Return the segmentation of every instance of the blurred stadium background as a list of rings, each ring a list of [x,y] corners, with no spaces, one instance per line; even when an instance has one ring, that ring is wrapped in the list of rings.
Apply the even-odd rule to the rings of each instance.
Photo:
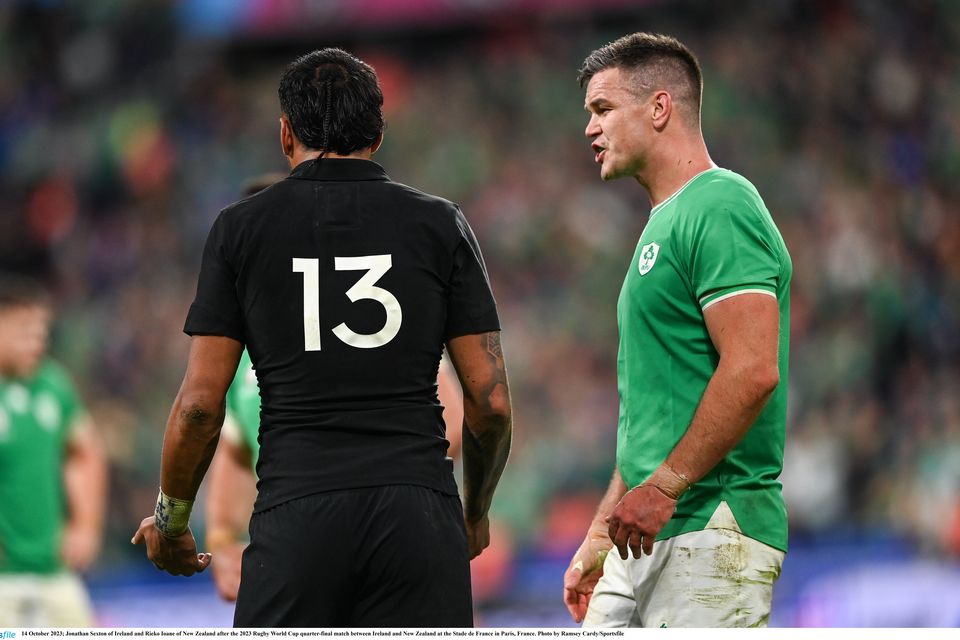
[[[699,54],[706,76],[704,130],[715,161],[754,180],[783,231],[795,262],[790,413],[784,483],[792,525],[791,549],[775,593],[774,626],[959,626],[960,614],[960,3],[951,1],[771,0],[731,3],[637,0],[76,0],[5,1],[0,8],[0,268],[42,275],[55,290],[60,308],[52,351],[75,376],[108,445],[112,469],[109,524],[102,558],[87,576],[103,626],[167,625],[174,605],[177,625],[229,625],[233,608],[217,600],[207,575],[188,580],[159,575],[128,539],[155,500],[162,429],[185,365],[188,340],[181,332],[208,226],[252,174],[286,169],[277,142],[276,84],[283,65],[297,55],[322,46],[343,46],[374,64],[386,95],[387,139],[377,158],[394,178],[461,203],[485,251],[501,311],[515,404],[516,446],[495,505],[495,544],[474,567],[479,624],[490,626],[566,626],[572,624],[561,603],[561,576],[612,470],[617,412],[615,302],[625,266],[650,208],[643,191],[633,183],[601,184],[582,132],[586,122],[575,69],[590,50],[631,30],[656,30],[677,35]]]

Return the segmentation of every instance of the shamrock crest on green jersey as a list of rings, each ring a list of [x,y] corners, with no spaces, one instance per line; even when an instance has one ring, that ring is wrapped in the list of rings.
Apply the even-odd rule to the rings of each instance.
[[[653,268],[660,250],[660,246],[656,243],[650,243],[645,245],[641,248],[639,264],[638,264],[640,276],[642,276],[649,272]]]

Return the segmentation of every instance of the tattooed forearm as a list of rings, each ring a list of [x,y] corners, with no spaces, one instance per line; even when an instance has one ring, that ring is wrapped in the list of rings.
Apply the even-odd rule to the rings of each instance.
[[[464,478],[464,506],[466,519],[477,522],[487,514],[497,485],[508,458],[512,436],[512,415],[509,390],[500,333],[497,331],[455,339],[448,344],[452,360],[459,374],[464,392],[463,460]]]
[[[483,335],[484,345],[487,351],[496,361],[498,368],[503,369],[503,355],[501,341],[499,332],[492,332]]]

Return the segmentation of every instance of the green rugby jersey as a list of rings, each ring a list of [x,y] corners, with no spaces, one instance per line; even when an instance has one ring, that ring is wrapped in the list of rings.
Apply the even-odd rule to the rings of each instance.
[[[234,379],[228,391],[226,401],[228,410],[239,427],[240,435],[244,443],[251,449],[251,464],[255,470],[259,454],[259,444],[258,440],[260,421],[260,410],[261,406],[258,383],[249,352],[244,350]]]
[[[704,322],[703,309],[740,292],[758,292],[776,297],[780,312],[779,365],[780,383],[747,435],[724,459],[680,499],[674,516],[657,537],[661,539],[705,528],[721,501],[726,501],[744,535],[786,551],[787,518],[778,477],[782,468],[786,413],[789,334],[789,287],[793,265],[781,236],[755,187],[739,174],[715,167],[695,176],[675,194],[654,208],[641,236],[622,287],[618,303],[619,348],[618,377],[620,404],[616,462],[625,483],[631,489],[644,481],[662,463],[686,431],[719,359]]]
[[[62,472],[68,435],[71,427],[83,410],[68,374],[58,365],[47,359],[31,380],[19,380],[0,377],[0,573],[52,573],[61,570],[60,541],[66,516]]]

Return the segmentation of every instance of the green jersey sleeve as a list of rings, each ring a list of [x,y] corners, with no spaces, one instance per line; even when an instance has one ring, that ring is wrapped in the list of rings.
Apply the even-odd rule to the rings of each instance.
[[[686,226],[689,259],[688,272],[691,285],[702,309],[733,295],[748,292],[764,293],[776,297],[781,275],[782,240],[762,202],[757,202],[746,192],[738,198],[724,198],[691,217]]]
[[[64,368],[52,360],[48,360],[43,364],[42,379],[46,381],[48,390],[55,396],[60,420],[63,438],[67,438],[80,417],[85,415],[86,411],[80,400],[79,395],[71,378]],[[42,401],[38,408],[42,412],[48,410]]]

